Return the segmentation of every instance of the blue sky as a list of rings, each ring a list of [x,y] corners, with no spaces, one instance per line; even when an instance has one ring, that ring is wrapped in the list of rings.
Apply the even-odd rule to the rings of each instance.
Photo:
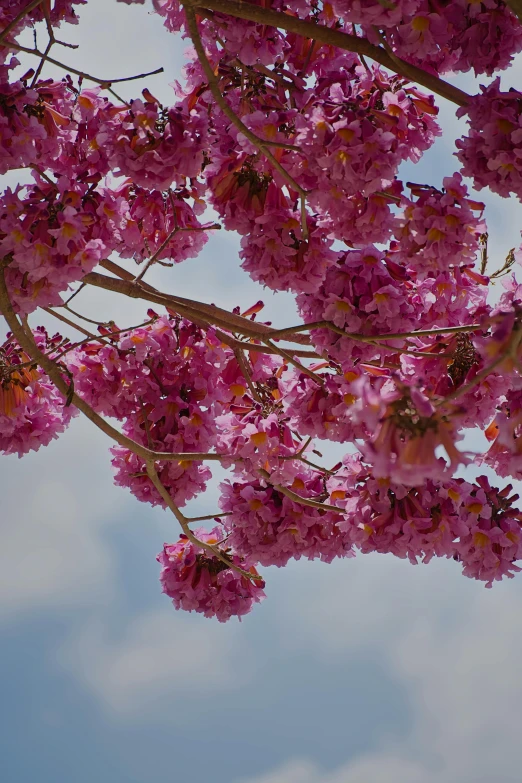
[[[457,564],[444,561],[416,567],[386,556],[362,557],[328,566],[305,562],[267,571],[267,600],[242,622],[221,625],[197,616],[175,612],[160,591],[155,556],[165,541],[178,537],[175,521],[161,510],[149,508],[113,485],[106,438],[87,423],[78,419],[57,443],[22,460],[3,458],[1,471],[0,570],[1,693],[0,776],[5,783],[148,783],[159,778],[178,783],[466,783],[519,783],[522,681],[518,657],[522,644],[522,577],[490,589],[461,577]],[[168,103],[172,96],[168,83],[179,77],[185,43],[164,31],[159,18],[148,14],[149,7],[129,7],[111,0],[88,0],[80,27],[63,30],[68,40],[82,43],[79,51],[61,53],[64,60],[108,79],[165,65],[166,74],[146,82],[150,90]],[[237,238],[221,232],[199,258],[169,270],[155,270],[155,285],[222,306],[249,305],[263,296],[268,316],[281,326],[293,322],[292,298],[265,293],[237,268]],[[446,135],[415,169],[405,167],[404,178],[436,184],[456,169],[451,154],[458,127],[452,106],[441,105]],[[488,196],[491,255],[501,263],[508,249],[519,242],[520,205]],[[136,301],[115,301],[98,291],[82,299],[82,308],[124,324],[138,322],[144,310]],[[216,486],[190,507],[191,515],[216,511]],[[518,83],[520,64],[505,75],[505,86]]]

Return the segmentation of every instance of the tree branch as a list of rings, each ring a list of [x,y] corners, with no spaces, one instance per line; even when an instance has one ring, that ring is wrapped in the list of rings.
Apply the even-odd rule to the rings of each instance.
[[[468,105],[470,97],[467,93],[429,73],[398,58],[392,59],[384,49],[370,43],[367,39],[350,34],[279,12],[238,0],[188,0],[184,4],[188,16],[188,6],[195,9],[199,7],[217,11],[230,16],[256,22],[295,33],[309,39],[369,57],[388,69],[420,84],[435,93],[460,106]],[[518,3],[522,0],[514,0]]]
[[[70,387],[64,379],[61,371],[54,361],[40,351],[31,335],[27,334],[14,311],[10,301],[5,281],[4,269],[0,267],[0,309],[10,329],[20,346],[44,371],[66,399],[70,394]],[[221,460],[223,456],[218,454],[188,453],[170,453],[156,452],[142,446],[121,433],[113,427],[98,414],[81,398],[73,392],[71,399],[72,404],[76,407],[96,426],[109,437],[123,447],[138,455],[145,461],[153,459],[159,461],[194,460],[208,459],[215,460]]]
[[[112,278],[95,272],[89,273],[83,278],[82,282],[102,288],[114,291],[133,298],[139,298],[169,307],[195,323],[205,326],[214,324],[224,329],[261,340],[265,337],[271,337],[273,329],[263,324],[255,322],[215,306],[184,298],[161,293],[147,284],[141,283],[135,283],[132,275],[111,262],[101,262],[101,266],[114,272],[114,267],[120,271],[119,279]],[[309,338],[300,335],[294,342],[306,345],[310,344]]]
[[[302,497],[288,488],[278,484],[273,483],[270,479],[270,474],[265,470],[262,469],[258,471],[261,476],[279,492],[295,502],[317,509],[327,511],[332,511],[342,516],[344,512],[338,507]]]
[[[279,162],[268,148],[269,143],[259,137],[250,130],[235,113],[222,95],[218,80],[207,57],[198,29],[195,12],[191,6],[185,8],[188,29],[200,63],[205,73],[209,88],[217,104],[232,123],[270,162],[291,188],[298,193],[301,201],[302,229],[304,239],[308,238],[305,207],[307,193]]]
[[[199,540],[192,532],[188,523],[189,521],[174,502],[159,478],[153,461],[148,460],[146,463],[147,475],[160,495],[179,523],[188,540],[196,546],[208,551],[230,568],[245,577],[253,581],[263,581],[261,577],[243,569],[236,565],[216,546]]]
[[[45,58],[47,62],[51,63],[70,73],[74,73],[82,78],[105,87],[110,87],[112,84],[137,80],[150,76],[158,74],[163,72],[165,68],[161,67],[153,71],[140,74],[128,77],[124,77],[113,79],[100,79],[85,72],[63,63],[48,56],[36,48],[32,49],[20,45],[11,41],[6,41],[5,45],[15,50],[36,56],[40,58]]]

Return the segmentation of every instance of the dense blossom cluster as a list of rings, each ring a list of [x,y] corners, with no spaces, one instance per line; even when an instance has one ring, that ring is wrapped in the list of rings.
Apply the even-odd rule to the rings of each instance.
[[[251,610],[253,604],[259,602],[265,597],[262,588],[265,584],[259,580],[254,581],[245,576],[239,574],[206,550],[195,545],[183,534],[175,545],[165,544],[163,551],[157,558],[162,566],[160,578],[164,593],[172,599],[174,606],[178,609],[201,612],[207,617],[215,617],[221,622],[226,622],[232,615],[240,618]],[[216,546],[223,541],[224,531],[217,527],[212,530],[198,529],[194,531],[200,541]],[[258,576],[255,567],[236,555],[231,555],[231,562],[240,566],[254,576]]]
[[[512,486],[508,485],[500,490],[491,487],[487,478],[481,475],[474,484],[461,479],[445,481],[426,480],[422,486],[411,488],[386,479],[377,479],[356,457],[347,457],[342,471],[330,482],[333,501],[347,512],[338,523],[341,534],[358,549],[363,552],[391,553],[400,558],[408,558],[414,565],[420,559],[427,564],[434,556],[452,558],[463,565],[463,574],[485,581],[487,587],[506,576],[511,577],[521,569],[513,563],[522,556],[522,512],[512,507],[519,495],[511,495]]]
[[[508,92],[501,92],[499,78],[486,87],[481,87],[482,92],[473,98],[470,105],[459,110],[458,115],[469,117],[470,131],[468,136],[457,141],[458,152],[457,156],[463,165],[462,174],[474,178],[474,186],[478,189],[486,187],[504,197],[513,193],[522,199],[522,93],[513,89]]]
[[[85,0],[50,0],[23,14],[27,2],[8,0],[0,13],[0,132],[0,175],[24,169],[22,183],[0,193],[0,290],[10,333],[0,349],[0,452],[21,455],[48,443],[65,429],[80,401],[119,427],[111,453],[116,482],[141,500],[170,509],[181,523],[184,534],[159,555],[162,587],[176,607],[224,620],[245,614],[265,596],[255,564],[285,566],[291,559],[332,560],[376,551],[417,562],[443,556],[461,564],[464,574],[490,585],[517,572],[522,553],[522,517],[510,484],[497,489],[484,475],[474,481],[456,477],[456,470],[474,461],[505,477],[522,478],[522,286],[511,276],[499,301],[490,302],[491,283],[521,259],[515,248],[499,270],[489,268],[484,206],[465,183],[522,199],[522,92],[503,89],[499,77],[471,97],[438,79],[439,74],[472,71],[490,76],[508,67],[522,47],[522,24],[503,0],[396,0],[272,1],[269,10],[282,14],[277,29],[261,21],[268,4],[256,2],[255,22],[214,11],[197,14],[176,0],[153,0],[168,30],[192,39],[183,84],[173,83],[172,101],[165,106],[146,88],[124,101],[103,80],[89,87],[87,78],[48,79],[38,66],[20,75],[17,35],[39,22],[42,30],[75,22]],[[153,289],[147,276],[153,264],[171,266],[199,255],[213,230],[222,227],[240,235],[240,264],[249,277],[275,292],[293,292],[302,324],[282,332],[258,319],[264,303],[232,312]],[[401,163],[416,163],[441,133],[434,96],[411,80],[417,73],[421,80],[458,105],[470,128],[456,144],[461,170],[445,170],[435,185],[401,181]],[[155,303],[140,325],[124,328],[83,317],[82,291],[91,283]],[[186,506],[206,489],[216,462],[230,473],[221,484],[217,527],[192,529]],[[27,318],[41,308],[65,321],[82,318],[81,339],[69,340],[30,328]],[[310,26],[348,34],[346,50],[287,31],[284,22],[297,17]],[[60,393],[29,354],[31,345],[56,363],[63,382]],[[462,445],[467,429],[483,430],[490,446],[480,455]],[[332,467],[315,440],[347,445],[344,459]]]

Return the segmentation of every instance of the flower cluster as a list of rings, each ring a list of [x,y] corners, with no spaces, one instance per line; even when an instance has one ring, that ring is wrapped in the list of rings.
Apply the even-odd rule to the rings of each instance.
[[[456,141],[458,151],[457,156],[463,166],[462,173],[474,179],[474,188],[481,189],[485,187],[506,198],[512,193],[522,199],[522,94],[514,89],[504,93],[500,89],[500,78],[496,80],[486,87],[481,87],[481,93],[473,97],[470,105],[458,109],[457,116],[467,116],[470,127],[469,135]]]
[[[522,31],[517,20],[502,0],[485,0],[477,2],[466,0],[456,0],[435,5],[425,0],[418,0],[415,11],[403,14],[395,28],[385,30],[387,40],[400,57],[439,73],[475,70],[475,74],[485,73],[490,76],[496,71],[505,69],[511,64],[514,55],[522,50]],[[372,38],[372,31],[367,29],[368,36]]]
[[[164,593],[171,599],[176,609],[200,612],[206,617],[216,617],[218,621],[225,622],[233,616],[241,617],[251,611],[253,604],[262,601],[265,596],[263,591],[264,583],[261,579],[250,579],[233,570],[206,548],[193,543],[183,534],[176,544],[165,544],[163,551],[156,557],[162,567],[160,578]],[[217,548],[223,541],[225,534],[221,528],[217,527],[212,530],[195,529],[194,534],[199,541]],[[227,551],[226,555],[232,563],[251,573],[254,578],[258,575],[255,565]]]
[[[511,495],[512,486],[508,485],[502,490],[492,488],[485,476],[480,476],[474,485],[460,478],[442,482],[428,479],[419,487],[409,488],[389,480],[375,479],[357,458],[346,458],[344,470],[330,480],[332,501],[346,512],[337,525],[348,541],[364,553],[374,552],[391,553],[400,558],[407,558],[414,564],[420,560],[427,564],[434,556],[450,558],[462,564],[464,575],[486,582],[486,588],[506,576],[511,578],[522,569],[514,563],[522,558],[522,513],[511,505],[518,499],[518,495]]]
[[[522,478],[522,288],[513,277],[495,307],[486,301],[492,283],[522,257],[513,249],[501,270],[489,271],[484,205],[474,200],[462,177],[503,196],[522,195],[522,91],[501,91],[498,78],[472,97],[438,78],[441,73],[472,70],[490,75],[508,66],[522,46],[522,25],[503,0],[331,0],[275,0],[249,5],[254,21],[215,10],[196,14],[177,0],[152,0],[167,28],[193,40],[182,85],[175,82],[173,105],[164,105],[147,89],[128,101],[118,98],[108,81],[85,87],[91,76],[42,79],[40,66],[14,77],[18,33],[37,22],[50,34],[44,61],[56,43],[50,25],[76,21],[75,8],[85,0],[48,0],[29,11],[23,0],[6,0],[0,10],[0,31],[21,16],[0,45],[0,176],[24,168],[23,183],[0,193],[0,270],[21,328],[29,330],[27,317],[40,307],[70,323],[69,316],[87,321],[76,344],[37,329],[32,336],[70,386],[66,400],[10,335],[0,349],[0,452],[21,455],[51,441],[66,428],[79,397],[98,416],[115,419],[120,433],[110,453],[116,481],[140,500],[172,510],[184,534],[159,555],[162,587],[176,607],[224,620],[247,613],[264,595],[254,564],[285,566],[292,558],[331,560],[361,552],[384,552],[416,562],[444,556],[462,564],[464,573],[488,584],[519,571],[521,515],[509,486],[496,490],[484,476],[472,482],[454,476],[472,457],[460,444],[467,428],[483,429],[491,447],[474,461],[494,467],[499,475]],[[272,290],[294,293],[301,323],[280,331],[257,319],[264,303],[228,311],[152,288],[147,274],[153,263],[168,267],[200,254],[211,230],[221,226],[240,235],[240,264],[253,280]],[[457,144],[462,171],[442,178],[440,188],[400,181],[400,165],[417,162],[440,134],[434,97],[415,86],[415,76],[458,104],[471,129]],[[114,321],[99,323],[75,306],[90,283],[157,302],[140,324],[121,329]],[[184,517],[180,509],[206,489],[213,461],[230,472],[221,485],[219,527],[190,531],[189,524],[214,516]],[[341,32],[363,55],[304,37],[302,28]],[[352,455],[328,468],[313,438],[345,445]],[[264,24],[268,10],[288,20],[283,27]],[[76,283],[73,306],[63,295]],[[92,274],[98,264],[116,277]],[[206,222],[211,207],[221,223]]]
[[[485,231],[485,224],[480,218],[485,205],[469,199],[467,190],[459,173],[443,179],[443,191],[438,191],[432,187],[409,185],[415,200],[407,200],[403,213],[399,219],[399,228],[394,232],[398,242],[394,259],[423,272],[448,269],[449,266],[474,265],[481,236]]]
[[[13,192],[8,188],[0,199],[0,256],[9,259],[6,278],[13,301],[22,314],[30,313],[39,306],[44,307],[61,303],[60,293],[66,290],[70,283],[79,280],[111,252],[115,235],[113,223],[104,208],[104,197],[102,193],[92,191],[89,186],[63,177],[55,186],[42,180],[34,186],[26,188],[19,187]]]
[[[304,106],[296,121],[296,143],[305,156],[305,165],[300,161],[295,166],[303,167],[301,181],[306,190],[331,192],[335,200],[339,193],[350,197],[359,192],[366,196],[392,186],[400,162],[407,160],[417,161],[441,132],[433,117],[438,113],[432,99],[415,88],[407,88],[398,77],[389,77],[377,67],[368,72],[362,65],[355,65],[350,72],[337,75],[334,82],[331,77],[319,80],[317,85],[304,95]]]
[[[138,443],[154,451],[174,454],[207,452],[215,441],[216,429],[212,407],[216,399],[219,373],[226,355],[211,331],[204,333],[190,323],[153,315],[153,323],[133,330],[115,338],[115,344],[88,344],[68,353],[65,362],[74,379],[77,391],[96,411],[123,420],[123,433]],[[202,491],[211,475],[210,470],[199,460],[187,459],[181,458],[158,461],[158,472],[175,503],[181,506]],[[143,460],[127,448],[115,446],[112,451],[117,483],[128,488],[141,500],[164,506],[164,502],[148,478]]]
[[[244,557],[251,558],[263,565],[285,566],[289,560],[303,557],[330,562],[336,557],[350,557],[354,555],[350,542],[346,542],[338,527],[342,514],[308,506],[289,498],[276,489],[258,481],[228,483],[221,484],[220,508],[227,515],[223,521],[227,534],[227,544]],[[320,473],[314,473],[303,465],[296,472],[290,488],[297,496],[319,502],[326,497],[324,481]]]
[[[144,100],[134,100],[127,111],[119,116],[117,129],[112,139],[111,162],[116,172],[132,178],[134,183],[143,187],[161,190],[173,186],[184,185],[186,178],[196,177],[200,172],[203,162],[203,155],[206,139],[206,128],[201,119],[203,115],[191,113],[186,101],[168,109],[164,108],[148,91],[144,91]]]

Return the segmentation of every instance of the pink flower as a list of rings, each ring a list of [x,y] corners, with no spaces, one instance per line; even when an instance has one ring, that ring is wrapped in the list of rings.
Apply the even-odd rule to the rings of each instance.
[[[114,137],[109,139],[111,165],[125,176],[129,176],[137,185],[160,190],[168,188],[172,185],[184,185],[187,178],[196,177],[200,172],[203,162],[203,151],[206,141],[207,128],[204,124],[203,115],[197,115],[190,110],[188,101],[186,100],[168,109],[164,108],[145,90],[145,101],[134,100],[126,114],[120,115],[118,126],[115,130]]]
[[[470,460],[456,448],[455,441],[460,438],[455,423],[447,416],[435,410],[428,398],[415,388],[403,389],[403,394],[397,389],[396,398],[389,401],[373,437],[367,442],[360,444],[359,448],[365,460],[371,464],[374,476],[378,478],[389,478],[395,482],[410,486],[422,485],[427,478],[436,479],[446,479],[459,464],[467,464]],[[450,464],[436,454],[441,445],[444,449]]]

